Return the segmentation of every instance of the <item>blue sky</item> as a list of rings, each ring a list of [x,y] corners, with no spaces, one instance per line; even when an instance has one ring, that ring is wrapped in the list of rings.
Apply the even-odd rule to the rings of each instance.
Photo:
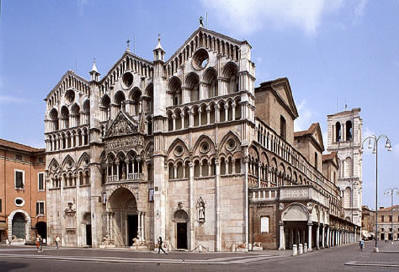
[[[232,0],[169,1],[39,0],[35,1],[3,0],[1,4],[0,33],[0,137],[35,146],[43,146],[43,123],[45,106],[43,99],[69,68],[86,78],[94,56],[100,72],[104,75],[125,51],[127,39],[135,40],[135,53],[151,61],[158,33],[161,34],[162,44],[169,57],[198,26],[198,17],[208,15],[208,28],[236,38],[248,40],[253,47],[252,59],[256,64],[257,83],[281,77],[289,78],[300,116],[296,123],[296,129],[305,129],[313,122],[320,122],[324,133],[326,129],[326,115],[343,109],[346,103],[349,108],[361,106],[364,125],[363,135],[384,133],[390,137],[394,147],[392,152],[385,152],[381,143],[379,157],[380,205],[389,205],[388,198],[382,194],[387,188],[398,185],[398,176],[394,171],[399,162],[399,130],[398,123],[399,109],[397,105],[399,80],[399,0],[374,1],[360,0],[282,0],[278,1]],[[363,159],[363,203],[374,208],[375,181],[374,157],[370,152],[366,152]],[[395,203],[399,202],[397,195]]]

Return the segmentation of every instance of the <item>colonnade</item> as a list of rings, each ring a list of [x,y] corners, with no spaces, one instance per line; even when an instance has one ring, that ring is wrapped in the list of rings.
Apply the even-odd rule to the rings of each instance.
[[[306,223],[307,229],[305,227],[305,222],[296,222],[290,225],[288,221],[284,223],[280,223],[280,233],[279,250],[290,249],[296,244],[298,248],[300,244],[306,244],[308,252],[314,248],[317,249],[332,247],[358,242],[358,237],[356,234],[356,226],[354,231],[350,231],[336,227],[331,227],[326,224],[310,222]]]

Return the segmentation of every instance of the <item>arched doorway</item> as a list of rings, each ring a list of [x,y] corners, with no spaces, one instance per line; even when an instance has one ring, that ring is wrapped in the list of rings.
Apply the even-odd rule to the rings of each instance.
[[[113,192],[113,193],[110,197],[109,202],[110,222],[111,222],[109,231],[111,238],[116,246],[131,246],[133,242],[133,238],[136,238],[138,234],[138,215],[136,199],[132,193],[128,189],[124,188],[119,188]]]
[[[37,234],[39,234],[42,238],[43,239],[47,239],[47,227],[46,222],[37,222],[36,227]]]
[[[174,220],[176,223],[176,248],[179,249],[188,249],[187,229],[188,215],[184,210],[179,210],[175,212],[174,216]]]
[[[25,239],[26,237],[26,222],[25,217],[23,213],[18,212],[18,213],[15,214],[12,220],[12,236],[14,236],[17,238],[21,239]]]
[[[88,212],[84,214],[83,219],[83,223],[85,227],[84,230],[86,234],[86,246],[92,246],[92,240],[91,217],[91,213]]]
[[[280,248],[285,249],[292,249],[294,245],[305,244],[308,240],[308,229],[309,213],[306,207],[301,204],[297,203],[292,203],[283,211],[282,216],[282,220],[284,227],[284,233],[280,233],[280,235],[284,235],[284,245],[280,245]]]

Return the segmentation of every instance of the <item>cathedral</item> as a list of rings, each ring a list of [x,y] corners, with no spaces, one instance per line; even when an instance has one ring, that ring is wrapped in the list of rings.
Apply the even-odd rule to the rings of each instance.
[[[255,64],[251,59],[251,45],[205,28],[201,25],[167,60],[159,36],[150,61],[133,54],[128,47],[112,68],[101,78],[95,62],[91,68],[90,81],[68,70],[46,98],[45,126],[48,242],[52,244],[58,235],[63,246],[126,247],[153,249],[156,245],[158,237],[162,237],[168,250],[245,251],[259,249],[287,249],[296,247],[308,250],[355,242],[360,232],[358,210],[344,204],[346,186],[340,185],[341,180],[352,185],[349,179],[339,179],[341,163],[338,154],[342,146],[330,138],[334,137],[329,127],[329,154],[325,154],[321,130],[317,122],[304,131],[294,132],[294,121],[298,115],[288,78],[282,78],[261,83],[259,87],[255,87]],[[361,137],[361,119],[357,118],[354,126],[340,129],[339,133],[350,132],[352,137],[341,138],[347,152],[353,150],[352,140]],[[361,192],[361,180],[357,178],[357,192]],[[353,116],[346,116],[348,121],[354,122]],[[361,205],[361,197],[357,196],[357,204]],[[357,163],[357,173],[362,170]],[[347,210],[354,211],[348,216]]]

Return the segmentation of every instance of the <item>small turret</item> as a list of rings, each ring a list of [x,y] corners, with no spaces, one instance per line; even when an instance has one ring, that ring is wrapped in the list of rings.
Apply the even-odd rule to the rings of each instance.
[[[163,63],[164,59],[165,52],[162,46],[160,42],[160,34],[158,34],[158,42],[156,48],[153,50],[154,54],[154,61],[162,61]]]
[[[100,72],[99,74],[96,64],[96,60],[94,58],[92,68],[90,72],[89,73],[91,77],[91,81],[99,81]]]

